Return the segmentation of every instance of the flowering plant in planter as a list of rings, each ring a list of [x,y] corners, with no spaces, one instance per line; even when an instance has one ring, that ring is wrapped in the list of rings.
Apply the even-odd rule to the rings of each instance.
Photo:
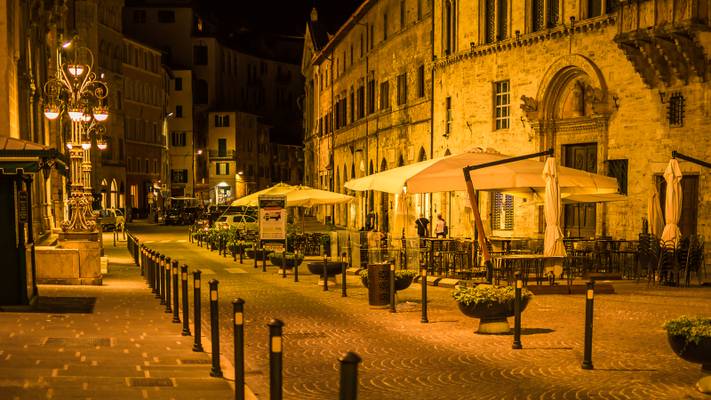
[[[684,315],[678,318],[670,320],[665,322],[664,326],[669,336],[678,336],[684,339],[685,344],[692,343],[697,345],[701,343],[701,341],[711,339],[711,318],[690,318]]]
[[[478,333],[492,334],[509,333],[509,327],[506,318],[514,315],[515,290],[513,286],[505,286],[501,287],[491,285],[481,284],[474,287],[458,286],[452,291],[452,296],[458,303],[460,311],[467,316],[480,319]],[[523,287],[521,294],[521,310],[522,312],[534,295]]]
[[[701,364],[704,371],[711,371],[711,318],[706,318],[700,317],[694,318],[690,318],[686,316],[682,316],[678,318],[668,321],[663,325],[667,332],[668,341],[673,351],[681,358],[689,362]],[[702,392],[707,394],[711,394],[711,374],[701,378],[697,383],[697,389]]]
[[[409,287],[412,282],[414,277],[418,275],[416,271],[410,270],[395,270],[395,290],[398,291],[403,290]],[[368,270],[366,269],[359,273],[363,286],[368,287]]]

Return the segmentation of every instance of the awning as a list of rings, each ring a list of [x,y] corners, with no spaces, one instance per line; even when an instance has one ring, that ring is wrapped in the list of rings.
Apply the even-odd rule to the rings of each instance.
[[[66,174],[67,161],[64,155],[59,152],[55,149],[39,144],[19,139],[8,137],[0,137],[0,173],[5,174],[21,174],[36,173],[43,169],[49,169],[53,167],[61,174]]]

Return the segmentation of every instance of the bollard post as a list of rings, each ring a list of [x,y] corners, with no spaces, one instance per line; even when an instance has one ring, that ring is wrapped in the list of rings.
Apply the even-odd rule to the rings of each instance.
[[[261,248],[260,255],[261,259],[262,257],[262,272],[266,272],[267,271],[266,266],[266,252],[263,246]]]
[[[328,282],[327,277],[328,279],[327,272],[327,256],[324,255],[323,274],[323,291],[328,291]]]
[[[145,277],[145,269],[144,257],[143,249],[144,251],[143,245],[140,245],[140,246],[138,250],[138,262],[140,269],[140,273],[142,277]]]
[[[172,272],[173,284],[172,282],[173,290],[173,299],[172,303],[173,307],[173,316],[172,323],[180,323],[179,312],[179,291],[180,289],[178,284],[179,282],[179,278],[178,274],[179,270],[178,261],[174,260],[172,264]]]
[[[253,244],[254,263],[254,268],[257,269],[258,267],[258,263],[257,256],[259,247],[258,245],[258,241]]]
[[[244,356],[244,300],[240,298],[232,301],[233,306],[234,336],[234,356],[235,378],[235,400],[245,400],[245,379]]]
[[[395,296],[395,264],[390,262],[389,271],[389,278],[390,300],[390,313],[396,313]]]
[[[182,336],[189,336],[191,335],[189,327],[189,321],[188,286],[188,266],[184,264],[180,267],[181,277],[182,301],[182,307],[183,325],[181,333]]]
[[[215,377],[222,377],[222,371],[220,367],[219,327],[218,302],[218,281],[214,279],[209,281],[210,299],[210,315],[212,350],[212,367],[210,372],[210,376]]]
[[[172,313],[171,306],[171,261],[170,257],[166,257],[164,265],[165,273],[165,285],[163,295],[163,299],[165,306],[164,313]]]
[[[155,282],[155,277],[153,267],[153,257],[151,249],[145,249],[145,258],[147,269],[147,277],[148,283],[152,293],[156,293]]]
[[[341,369],[340,370],[339,400],[357,400],[358,377],[357,375],[358,365],[362,360],[355,352],[348,352],[339,359]]]
[[[195,352],[204,352],[201,342],[201,271],[197,270],[193,272],[194,302],[194,314],[193,318],[194,330],[194,342],[192,350]]]
[[[113,247],[116,247],[116,242],[117,232],[114,227],[113,234]]]
[[[155,297],[159,299],[160,283],[160,279],[159,281],[160,273],[160,267],[158,264],[157,252],[153,251],[153,253],[151,265],[153,274],[152,275],[153,284]]]
[[[268,322],[269,330],[269,361],[270,369],[269,374],[270,400],[282,400],[282,347],[283,349],[282,332],[283,322],[277,319]]]
[[[157,296],[160,300],[160,306],[165,304],[164,296],[165,290],[165,270],[164,266],[165,256],[161,254],[159,258],[159,261],[157,265],[158,270],[159,288]]]
[[[519,273],[516,273],[515,291],[514,308],[514,338],[512,346],[512,349],[522,349],[521,338],[521,309],[522,293],[523,282]]]
[[[345,253],[343,253],[341,259],[342,259],[341,266],[342,266],[341,275],[342,280],[341,285],[341,296],[343,297],[347,297],[347,279],[346,272]]]
[[[422,310],[421,323],[428,323],[427,297],[427,269],[422,267],[421,272],[421,281],[420,279],[421,287],[421,308]]]
[[[285,249],[282,254],[282,278],[286,278],[286,268],[287,264],[286,253],[286,246]],[[295,261],[296,263],[296,258]]]
[[[584,356],[581,368],[590,370],[594,369],[592,361],[592,348],[593,314],[594,288],[594,281],[587,282],[586,297],[585,329],[584,346]]]
[[[295,248],[294,254],[295,258],[294,269],[294,282],[298,282],[298,270],[299,264],[296,260],[298,254]]]
[[[244,243],[240,241],[239,246],[239,254],[240,264],[244,263],[243,262],[244,247]]]

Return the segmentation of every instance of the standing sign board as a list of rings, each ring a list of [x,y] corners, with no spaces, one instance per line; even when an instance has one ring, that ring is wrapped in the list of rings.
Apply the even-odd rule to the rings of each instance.
[[[284,251],[287,231],[286,195],[260,195],[258,199],[259,205],[259,238],[264,248],[278,252]]]
[[[19,219],[18,217],[20,223],[28,223],[28,215],[29,203],[28,192],[23,190],[18,192],[18,199]]]

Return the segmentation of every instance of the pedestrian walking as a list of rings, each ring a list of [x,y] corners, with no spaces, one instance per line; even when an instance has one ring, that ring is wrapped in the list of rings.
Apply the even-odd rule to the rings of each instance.
[[[420,238],[428,237],[429,235],[429,227],[430,221],[422,214],[420,214],[420,217],[414,222],[416,223],[417,233]]]
[[[438,214],[435,229],[435,233],[437,238],[444,238],[447,236],[448,230],[446,223],[441,214]]]

